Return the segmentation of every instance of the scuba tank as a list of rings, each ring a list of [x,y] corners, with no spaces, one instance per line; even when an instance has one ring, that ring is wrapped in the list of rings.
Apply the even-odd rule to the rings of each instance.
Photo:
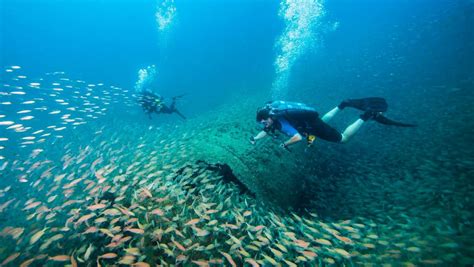
[[[278,117],[283,117],[291,122],[298,121],[306,121],[311,120],[318,116],[317,111],[313,108],[302,103],[282,101],[275,101],[268,104],[270,110],[268,115]]]

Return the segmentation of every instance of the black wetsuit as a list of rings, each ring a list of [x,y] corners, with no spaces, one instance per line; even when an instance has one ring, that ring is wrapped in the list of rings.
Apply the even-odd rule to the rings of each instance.
[[[341,133],[320,119],[317,113],[313,112],[309,113],[291,114],[287,114],[281,115],[274,117],[274,122],[269,129],[263,129],[266,131],[271,131],[278,130],[288,134],[288,131],[284,131],[288,127],[287,123],[292,127],[299,133],[304,136],[313,135],[321,139],[332,142],[340,142],[342,138]]]
[[[176,102],[176,98],[175,96],[172,100],[171,106],[169,107],[165,105],[162,97],[151,92],[146,91],[141,94],[138,101],[142,107],[144,111],[148,114],[149,118],[151,118],[151,113],[157,113],[157,114],[161,113],[170,114],[175,113],[181,117],[181,118],[186,119],[184,115],[178,111],[176,107],[175,108]]]
[[[183,114],[179,112],[175,106],[176,104],[176,98],[173,98],[170,107],[169,107],[164,104],[161,105],[161,109],[156,113],[164,113],[168,114],[175,113],[181,117],[181,118],[186,119],[186,118]]]
[[[266,106],[257,111],[257,122],[269,116],[273,119],[274,123],[264,131],[271,131],[278,130],[290,136],[294,136],[297,133],[307,137],[312,135],[321,139],[332,142],[341,142],[344,136],[338,131],[321,119],[315,109],[306,105],[301,103],[282,101],[275,101],[273,102],[268,102]],[[366,112],[359,117],[364,121],[371,119],[382,124],[403,127],[413,127],[417,125],[394,121],[383,116],[382,113],[386,111],[388,106],[384,98],[376,97],[370,97],[359,99],[349,99],[342,102],[338,107],[341,110],[346,107],[352,107]]]

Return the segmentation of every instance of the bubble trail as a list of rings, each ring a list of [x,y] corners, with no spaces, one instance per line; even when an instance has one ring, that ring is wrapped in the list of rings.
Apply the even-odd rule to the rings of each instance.
[[[154,80],[156,76],[156,69],[155,65],[151,65],[147,67],[139,70],[138,73],[138,79],[136,83],[134,88],[137,93],[141,92],[149,86]]]
[[[279,16],[285,21],[285,29],[277,41],[276,44],[277,55],[274,62],[275,72],[275,79],[272,85],[272,95],[273,99],[280,99],[285,97],[287,93],[288,82],[291,70],[296,61],[309,49],[313,46],[316,40],[316,34],[315,30],[319,24],[324,14],[323,0],[284,0],[280,3]]]
[[[174,4],[174,0],[166,0],[162,1],[159,1],[158,4],[157,10],[155,14],[157,25],[160,32],[164,31],[169,28],[173,21],[176,15],[176,8]]]

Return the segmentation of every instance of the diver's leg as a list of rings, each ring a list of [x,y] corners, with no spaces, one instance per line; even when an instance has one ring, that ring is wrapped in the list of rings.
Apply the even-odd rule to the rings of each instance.
[[[342,134],[341,144],[342,143],[344,143],[348,141],[360,128],[366,121],[375,119],[378,116],[382,114],[381,112],[371,111],[369,110],[360,115],[360,118],[346,128]]]
[[[358,131],[365,121],[362,119],[360,118],[355,121],[355,122],[351,124],[343,131],[341,141],[339,142],[344,143],[345,143]]]
[[[159,113],[167,114],[171,114],[175,111],[174,110],[170,108],[165,105],[163,105],[159,111]]]
[[[337,143],[341,142],[342,138],[342,134],[338,131],[332,127],[320,118],[315,118],[310,124],[311,129],[309,134],[311,135],[315,135],[315,136],[324,140]]]
[[[171,109],[169,110],[175,110],[176,100],[174,97],[172,100],[172,102],[169,108]]]
[[[328,112],[324,115],[323,116],[321,119],[323,122],[327,122],[331,120],[341,109],[340,109],[338,105],[337,107],[334,108]]]

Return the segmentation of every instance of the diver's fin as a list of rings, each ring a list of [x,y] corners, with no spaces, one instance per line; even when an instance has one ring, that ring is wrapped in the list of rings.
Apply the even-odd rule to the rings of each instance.
[[[174,112],[184,120],[186,120],[186,117],[181,113],[177,110],[175,108]]]
[[[403,127],[416,127],[416,125],[412,124],[410,124],[394,121],[390,119],[387,118],[381,114],[377,114],[373,119],[373,120],[385,125],[389,125]]]
[[[338,107],[342,109],[346,107],[350,107],[358,109],[364,111],[368,111],[383,112],[387,111],[388,107],[388,105],[385,99],[380,97],[367,97],[369,98],[353,99],[348,99],[343,101]]]

